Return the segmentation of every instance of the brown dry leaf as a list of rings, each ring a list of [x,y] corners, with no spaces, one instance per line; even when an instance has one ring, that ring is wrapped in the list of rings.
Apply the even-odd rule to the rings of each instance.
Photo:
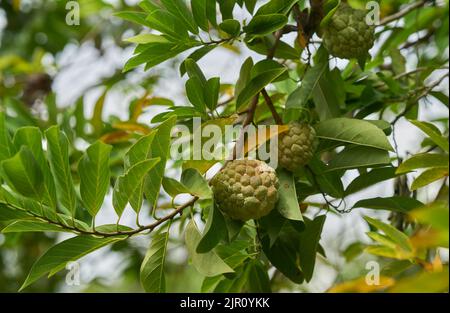
[[[119,143],[128,141],[131,136],[130,134],[124,131],[115,131],[106,134],[101,137],[100,140],[108,144]]]

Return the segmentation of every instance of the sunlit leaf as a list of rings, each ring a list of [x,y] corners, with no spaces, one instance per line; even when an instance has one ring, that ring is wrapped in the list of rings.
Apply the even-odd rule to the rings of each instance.
[[[167,249],[167,245],[169,238],[169,232],[164,232],[159,234],[154,235],[152,239],[151,244],[142,263],[140,271],[140,278],[141,284],[146,292],[156,292],[158,293],[165,292],[165,281],[164,266],[166,255]]]
[[[104,202],[104,198],[109,188],[110,182],[109,157],[112,147],[101,142],[102,141],[97,141],[86,150],[86,153],[79,162],[78,166],[78,170],[80,177],[80,192],[81,198],[86,208],[91,215],[95,217]]]
[[[19,290],[22,290],[33,283],[42,276],[50,272],[55,273],[63,269],[68,262],[77,260],[93,251],[94,251],[111,243],[119,241],[124,239],[124,237],[98,238],[88,236],[80,235],[64,241],[52,247],[34,263],[25,281]]]
[[[191,220],[186,228],[185,238],[186,244],[192,264],[196,268],[198,272],[205,276],[210,277],[225,273],[229,273],[234,272],[232,268],[227,265],[214,251],[210,251],[206,253],[197,253],[196,249],[201,239],[201,235],[198,230],[194,220]]]

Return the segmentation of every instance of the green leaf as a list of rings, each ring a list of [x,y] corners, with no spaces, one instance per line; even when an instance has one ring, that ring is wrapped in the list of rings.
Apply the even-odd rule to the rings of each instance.
[[[249,13],[252,14],[256,5],[257,0],[244,0],[245,5]]]
[[[338,171],[328,172],[326,165],[322,161],[315,157],[308,163],[308,167],[313,172],[307,171],[307,177],[309,182],[313,185],[317,185],[322,191],[331,196],[337,198],[343,197],[344,192],[344,188]]]
[[[186,86],[185,84],[187,96],[192,105],[196,108],[199,112],[204,113],[206,112],[206,105],[204,97],[204,87],[201,81],[198,77],[195,76],[190,78],[186,81]]]
[[[146,17],[148,15],[142,12],[132,11],[122,11],[124,12],[120,12],[113,14],[116,16],[122,19],[141,25],[149,27],[151,27],[149,23],[147,22]]]
[[[345,107],[345,101],[346,97],[345,93],[344,82],[341,77],[339,70],[335,68],[333,71],[325,71],[314,88],[312,94],[314,103],[319,114],[320,120],[324,120],[332,118],[339,117],[341,108]]]
[[[416,208],[423,206],[421,202],[412,198],[401,196],[394,196],[392,197],[382,198],[380,197],[361,200],[356,203],[352,208],[366,208],[378,210],[385,210],[406,213]]]
[[[305,230],[301,233],[300,238],[300,247],[299,251],[300,263],[305,279],[308,283],[310,281],[313,275],[315,264],[316,256],[323,227],[326,219],[326,215],[317,216],[313,221],[305,220]]]
[[[169,231],[160,233],[153,236],[151,244],[142,263],[140,271],[140,278],[141,284],[146,292],[150,292],[161,293],[165,292],[165,281],[164,266],[167,250],[167,245],[169,238]]]
[[[20,291],[33,283],[42,276],[50,272],[54,274],[64,268],[68,262],[75,261],[84,256],[94,251],[111,243],[119,241],[124,239],[124,236],[120,237],[98,238],[84,235],[80,235],[61,242],[52,247],[34,263],[25,281],[21,287]]]
[[[210,199],[212,196],[212,191],[208,183],[205,179],[196,169],[192,168],[187,168],[189,169],[184,170],[181,176],[181,183],[188,189],[191,194],[197,196],[201,199]]]
[[[169,43],[159,42],[156,42],[143,45],[144,50],[140,52],[128,60],[124,67],[123,72],[126,72],[142,64],[146,63],[145,69],[147,70],[167,60],[176,56],[182,52],[198,44],[195,42],[181,43],[167,42]]]
[[[235,271],[225,263],[214,251],[210,251],[206,253],[202,253],[200,254],[195,251],[201,239],[201,236],[194,221],[195,220],[191,220],[186,228],[185,238],[186,244],[192,263],[192,265],[196,268],[198,272],[205,276],[210,277],[226,273],[231,273]]]
[[[206,0],[206,11],[207,17],[209,21],[213,26],[217,26],[217,17],[216,4],[216,0]]]
[[[22,127],[16,131],[13,139],[13,143],[17,151],[23,146],[27,146],[30,150],[39,166],[40,169],[43,176],[44,184],[44,189],[42,197],[43,203],[47,205],[56,210],[57,206],[56,195],[55,183],[51,174],[49,166],[42,147],[42,140],[43,142],[42,134],[39,128],[35,127]]]
[[[390,123],[386,121],[382,120],[366,120],[366,121],[371,123],[381,129],[386,135],[390,135],[392,132],[392,128]]]
[[[184,61],[187,73],[190,78],[196,77],[200,79],[202,86],[206,86],[207,81],[202,71],[195,61],[196,60],[191,59],[187,59]]]
[[[439,167],[449,167],[449,159],[447,155],[431,153],[422,153],[420,154],[414,155],[410,158],[401,163],[397,170],[396,174],[402,174],[414,170],[422,168]]]
[[[301,109],[305,107],[307,102],[312,95],[314,90],[323,74],[328,68],[328,55],[323,47],[317,53],[317,61],[315,65],[306,71],[306,72],[300,86],[289,95],[285,105],[285,113],[283,117],[284,122],[289,122],[298,119],[300,115]]]
[[[276,207],[280,214],[286,218],[290,220],[303,221],[303,220],[299,205],[297,198],[297,195],[295,187],[294,175],[290,172],[283,170],[277,171],[280,185],[279,190],[279,199]]]
[[[435,181],[449,176],[449,170],[448,166],[446,167],[438,167],[430,169],[427,170],[420,174],[413,182],[411,186],[411,190],[416,190],[423,187],[428,185]]]
[[[79,137],[84,138],[85,134],[85,126],[87,121],[86,120],[84,114],[84,100],[83,96],[80,96],[77,100],[75,104],[74,112],[75,122],[75,129],[74,127],[75,132]]]
[[[259,219],[258,223],[260,227],[263,231],[269,238],[269,246],[272,246],[277,239],[284,225],[288,220],[283,217],[278,210],[272,210],[269,214]],[[304,223],[301,224],[304,226]]]
[[[134,165],[140,162],[151,158],[151,149],[153,141],[155,137],[158,132],[156,130],[150,132],[150,133],[139,138],[129,149],[125,154],[124,161],[125,169],[128,169]]]
[[[118,177],[113,193],[113,205],[116,212],[119,217],[121,216],[127,204],[128,203],[132,204],[131,202],[136,191],[139,190],[147,174],[160,160],[159,158],[150,159],[144,160],[134,165],[130,168],[122,175]],[[136,211],[136,207],[132,205],[133,209]]]
[[[359,168],[373,167],[381,165],[389,164],[390,160],[389,153],[384,150],[363,146],[349,146],[339,153],[329,162],[328,166],[327,171],[343,170]]]
[[[165,191],[173,198],[176,196],[180,194],[186,193],[190,193],[189,189],[177,180],[172,178],[167,177],[163,177],[162,185]]]
[[[207,81],[206,89],[204,89],[204,97],[206,104],[206,105],[211,111],[215,109],[217,106],[219,97],[220,85],[220,79],[219,77],[215,77],[210,79]]]
[[[209,277],[205,277],[202,283],[201,290],[202,293],[210,293],[214,292],[214,291],[217,286],[223,279],[224,278],[223,275],[216,275],[218,276]]]
[[[225,276],[225,278],[221,280],[214,290],[215,293],[240,293],[243,289],[248,281],[248,266],[243,266],[236,269],[236,274]]]
[[[267,55],[271,51],[272,51],[275,45],[276,40],[274,35],[270,34],[271,35],[250,38],[250,40],[246,40],[245,42],[248,48],[262,55]],[[296,49],[292,47],[284,41],[278,41],[277,46],[274,53],[275,58],[285,59],[298,60],[300,56],[301,51]]]
[[[260,36],[269,34],[276,31],[280,29],[286,25],[288,21],[288,19],[285,15],[281,14],[271,14],[267,15],[260,15],[254,16],[247,26],[246,25],[243,29],[247,34],[252,35],[260,35]]]
[[[367,121],[357,119],[345,118],[335,118],[320,122],[319,124],[315,126],[317,136],[320,138],[331,140],[376,148],[389,151],[393,151],[392,147],[383,131],[371,123]]]
[[[34,232],[67,232],[67,230],[57,225],[37,220],[30,220],[24,219],[26,220],[19,220],[12,223],[6,226],[2,231],[2,233],[13,233]]]
[[[223,31],[228,34],[232,37],[235,37],[239,35],[241,27],[239,21],[231,19],[226,19],[228,20],[224,20],[220,25],[219,23],[219,28]]]
[[[150,13],[156,10],[161,8],[161,4],[156,2],[155,0],[146,0],[138,3],[138,6],[143,9],[146,13]]]
[[[190,59],[196,62],[197,61],[198,61],[202,58],[207,54],[217,47],[217,45],[212,44],[210,45],[206,45],[200,48],[199,48],[190,54],[187,58],[188,59]],[[180,75],[183,76],[186,72],[186,70],[185,61],[183,61],[180,66]]]
[[[80,178],[80,192],[81,198],[86,208],[91,215],[91,216],[95,217],[102,205],[110,184],[110,179],[109,158],[112,147],[100,141],[98,141],[93,144],[87,149],[86,153],[79,162],[78,166],[78,170]]]
[[[169,118],[182,119],[188,119],[194,117],[202,117],[202,114],[195,109],[195,108],[183,106],[178,107],[174,106],[175,107],[168,108],[168,111],[160,113],[153,117],[151,121],[153,123],[157,123],[166,122]]]
[[[7,128],[5,114],[2,109],[1,111],[0,109],[0,162],[5,159],[10,158],[13,154],[11,143],[11,139]]]
[[[275,267],[288,278],[295,283],[300,284],[304,282],[304,276],[299,263],[299,253],[300,245],[299,234],[290,223],[285,223],[282,228],[278,237],[272,245],[270,245],[270,239],[267,235],[260,238],[261,240],[262,248],[265,254],[273,266]]]
[[[253,260],[248,264],[249,268],[248,278],[249,292],[266,293],[271,293],[271,287],[270,280],[268,274],[266,270],[261,262],[257,260]]]
[[[210,208],[206,225],[200,241],[196,249],[196,253],[205,253],[211,251],[222,239],[226,238],[228,234],[227,227],[225,220],[221,212],[216,206],[212,205]]]
[[[389,56],[391,57],[392,63],[393,73],[397,75],[398,75],[402,74],[406,72],[406,59],[402,54],[400,50],[393,48],[389,50]]]
[[[284,14],[288,13],[289,11],[299,0],[270,0],[270,1],[261,6],[255,14],[256,15],[262,15],[273,14],[277,13]]]
[[[449,152],[449,143],[448,138],[446,138],[436,129],[435,129],[434,125],[428,123],[415,120],[409,120],[410,122],[421,130],[430,137],[431,140],[442,149],[446,152]]]
[[[160,162],[155,166],[150,175],[145,179],[144,188],[145,195],[151,207],[154,208],[156,204],[159,194],[162,182],[164,175],[166,162],[169,155],[169,151],[171,136],[171,131],[176,121],[176,117],[171,117],[157,127],[158,134],[159,135],[155,137],[152,143],[151,150],[151,158],[160,158]]]
[[[147,15],[146,20],[147,25],[152,29],[159,31],[164,34],[168,36],[173,38],[171,41],[177,40],[182,41],[188,40],[188,30],[182,21],[176,16],[169,12],[162,9],[157,9]]]
[[[22,146],[18,153],[10,159],[5,160],[1,163],[3,171],[4,177],[10,186],[12,187],[23,196],[32,198],[40,201],[42,199],[44,188],[42,177],[42,173],[32,153],[28,147]]]
[[[398,230],[394,227],[388,224],[382,222],[376,219],[371,218],[365,215],[364,219],[370,224],[385,233],[385,235],[397,244],[403,249],[406,251],[412,251],[412,246],[409,239],[407,235]]]
[[[396,249],[396,243],[390,239],[386,236],[376,232],[367,232],[366,234],[373,240],[377,242],[386,247],[390,248],[394,250]]]
[[[191,0],[191,5],[193,16],[194,19],[197,25],[203,30],[207,32],[209,31],[209,28],[207,16],[207,1],[209,0]]]
[[[244,62],[241,67],[239,77],[235,85],[235,96],[237,99],[244,88],[249,82],[251,78],[251,70],[253,67],[253,61],[251,57],[248,57]]]
[[[345,258],[346,262],[350,262],[362,254],[366,245],[360,242],[354,242],[346,247],[342,254]]]
[[[251,78],[239,94],[237,98],[236,106],[238,110],[242,106],[246,104],[262,90],[265,86],[274,81],[281,76],[286,73],[287,68],[274,61],[270,60],[264,60],[259,62],[254,65],[251,71]]]
[[[218,245],[214,250],[220,258],[224,260],[226,264],[228,264],[231,268],[235,269],[242,266],[247,259],[251,257],[247,252],[250,247],[252,243],[247,240],[241,240],[237,239],[225,244]]]
[[[65,134],[61,132],[57,126],[52,126],[44,132],[47,139],[48,151],[48,157],[52,174],[55,180],[58,199],[60,204],[69,212],[73,215],[75,215],[76,205],[76,195],[71,173],[69,161],[69,143]]]
[[[125,39],[125,41],[138,44],[160,43],[169,43],[169,41],[164,37],[160,35],[158,35],[147,33],[141,33],[141,34]]]
[[[133,166],[141,161],[151,159],[151,147],[156,134],[157,134],[157,130],[153,130],[148,134],[138,139],[129,149],[125,155],[124,160],[125,170],[127,170]],[[136,212],[140,211],[142,205],[144,190],[144,181],[142,181],[133,194],[130,200],[130,204]]]
[[[332,17],[338,8],[341,1],[339,0],[330,0],[325,2],[323,10],[325,15],[322,19],[320,23],[320,28],[323,28],[327,26],[330,22]]]
[[[161,0],[161,2],[167,9],[170,12],[179,19],[184,25],[188,30],[194,34],[198,34],[199,32],[197,24],[195,22],[191,12],[189,10],[184,0]]]
[[[20,210],[14,209],[6,205],[4,202],[6,202],[3,198],[2,192],[3,190],[4,189],[0,188],[0,220],[1,224],[7,224],[12,223],[15,221],[22,219],[30,218],[30,215],[25,212]],[[0,230],[2,226],[0,225]]]
[[[349,195],[355,193],[364,189],[372,186],[380,182],[391,179],[396,177],[396,168],[392,167],[388,167],[386,168],[376,168],[368,172],[362,174],[355,178],[349,185],[345,191],[345,195]]]
[[[237,0],[217,0],[217,1],[219,4],[219,9],[222,16],[222,20],[231,19],[233,18],[233,10]]]

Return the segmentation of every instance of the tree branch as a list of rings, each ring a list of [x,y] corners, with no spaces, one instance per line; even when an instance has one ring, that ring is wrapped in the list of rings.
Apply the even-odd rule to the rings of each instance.
[[[87,235],[103,237],[126,236],[130,237],[137,234],[141,233],[145,231],[151,231],[163,223],[174,218],[175,217],[188,207],[192,206],[199,198],[194,196],[192,199],[176,208],[173,212],[154,222],[154,223],[138,227],[138,228],[130,230],[113,232],[103,232],[95,230],[84,230],[75,226],[77,225],[69,226],[55,221],[48,218],[23,209],[9,203],[5,203],[6,205],[18,210],[26,212],[29,215],[53,225],[56,225],[70,232]]]
[[[416,9],[425,5],[427,1],[422,0],[414,3],[408,6],[396,13],[386,17],[382,20],[380,21],[379,26],[382,26],[399,19]]]
[[[262,94],[264,98],[266,103],[269,108],[276,123],[280,125],[284,123],[283,122],[281,118],[277,112],[273,104],[272,100],[265,89],[263,89],[262,92]]]

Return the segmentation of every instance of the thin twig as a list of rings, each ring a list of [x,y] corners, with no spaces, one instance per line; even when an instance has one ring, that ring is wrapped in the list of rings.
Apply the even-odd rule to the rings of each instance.
[[[395,124],[411,110],[417,102],[417,101],[426,96],[436,87],[440,85],[445,78],[449,76],[449,75],[448,71],[447,73],[437,80],[428,86],[425,87],[421,93],[412,100],[408,102],[408,104],[403,111],[403,112],[398,115],[391,123],[393,125]]]

